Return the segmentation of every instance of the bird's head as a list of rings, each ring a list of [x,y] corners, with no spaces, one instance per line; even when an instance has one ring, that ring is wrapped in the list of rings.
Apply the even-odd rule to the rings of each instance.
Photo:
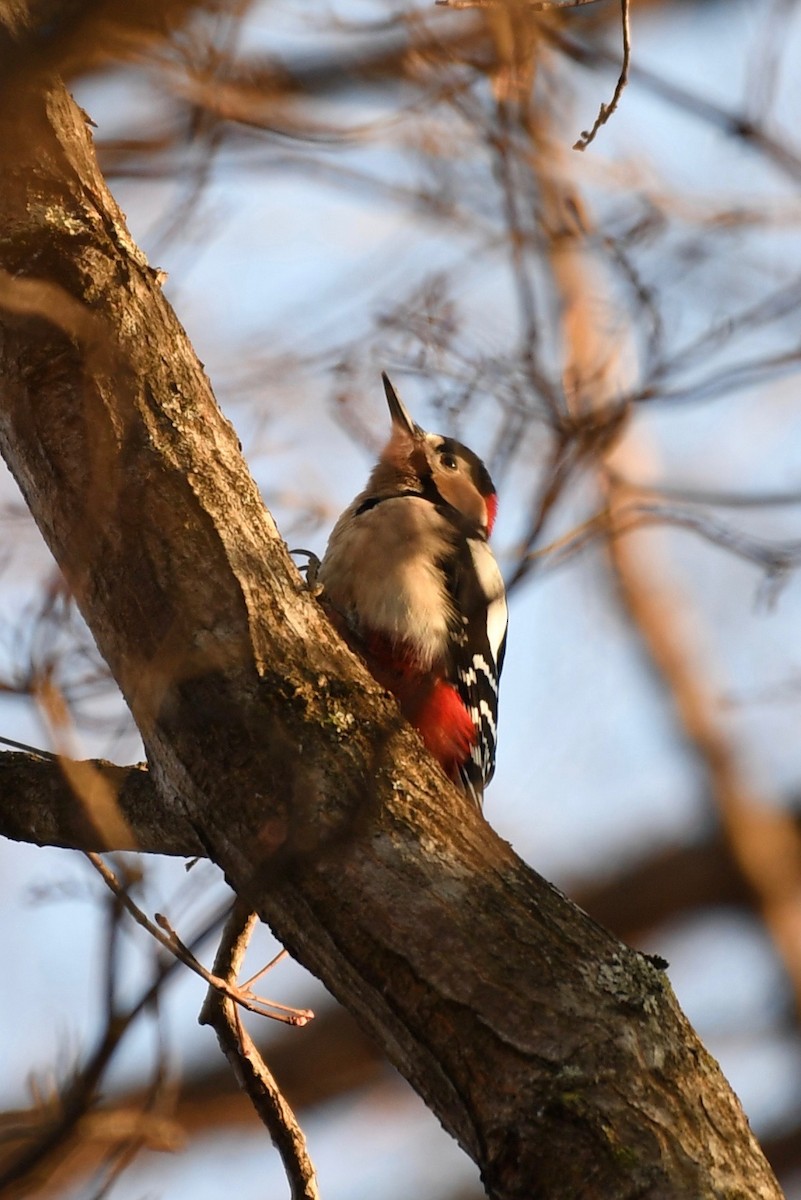
[[[491,534],[497,511],[497,495],[487,468],[473,451],[454,439],[425,431],[413,421],[387,375],[383,372],[382,376],[392,423],[391,436],[381,455],[380,467],[388,468],[404,478],[406,486],[437,503],[444,503],[457,512],[472,530],[487,537]]]

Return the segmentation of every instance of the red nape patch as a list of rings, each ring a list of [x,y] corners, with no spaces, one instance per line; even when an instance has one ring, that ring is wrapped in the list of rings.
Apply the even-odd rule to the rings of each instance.
[[[487,536],[491,535],[497,514],[498,504],[498,499],[497,494],[493,493],[485,498],[487,513]]]
[[[458,779],[458,767],[467,760],[476,737],[476,730],[468,712],[453,686],[440,680],[435,682],[430,692],[411,720],[430,752],[440,763],[451,778]]]

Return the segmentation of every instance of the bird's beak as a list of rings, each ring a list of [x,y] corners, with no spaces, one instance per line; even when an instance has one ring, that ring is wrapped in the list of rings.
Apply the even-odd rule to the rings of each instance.
[[[413,438],[418,438],[423,434],[423,430],[412,420],[385,372],[382,372],[382,379],[393,425]]]

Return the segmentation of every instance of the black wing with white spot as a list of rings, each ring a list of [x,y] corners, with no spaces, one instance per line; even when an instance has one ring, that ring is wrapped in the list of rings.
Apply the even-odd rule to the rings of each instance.
[[[446,573],[458,623],[454,630],[451,670],[452,681],[470,714],[477,731],[477,737],[468,760],[461,768],[462,779],[466,790],[481,807],[484,789],[494,774],[497,737],[498,689],[505,651],[507,623],[507,610],[504,585],[496,561],[486,541],[467,537],[457,551]]]

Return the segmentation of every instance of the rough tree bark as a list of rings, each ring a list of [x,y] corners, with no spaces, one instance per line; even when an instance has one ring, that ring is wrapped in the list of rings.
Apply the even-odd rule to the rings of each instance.
[[[217,408],[201,366],[97,171],[84,119],[60,85],[22,92],[0,111],[0,447],[133,712],[147,748],[150,777],[169,826],[187,828],[284,943],[356,1014],[480,1168],[487,1193],[498,1200],[778,1198],[781,1194],[732,1092],[682,1016],[663,972],[600,928],[515,856],[440,774],[398,712],[333,633],[306,592],[242,460],[236,436]],[[152,822],[142,844],[155,851]]]

